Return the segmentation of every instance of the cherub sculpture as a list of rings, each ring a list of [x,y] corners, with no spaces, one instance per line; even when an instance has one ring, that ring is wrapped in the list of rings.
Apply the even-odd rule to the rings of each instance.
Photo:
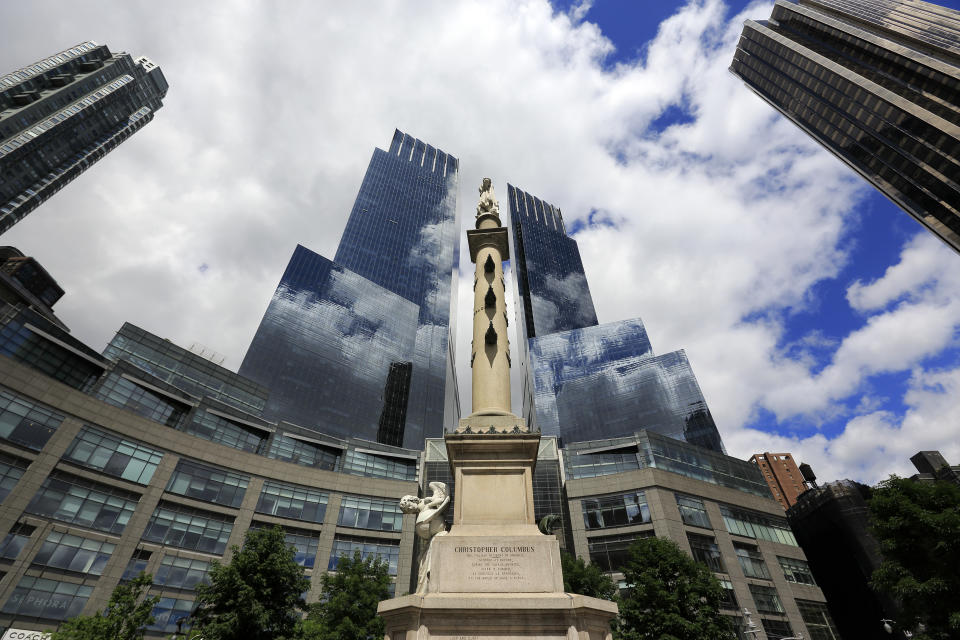
[[[492,186],[492,182],[490,178],[483,178],[481,187],[479,188],[480,196],[477,206],[477,217],[487,213],[493,214],[499,217],[499,205]]]
[[[446,484],[441,482],[430,482],[429,487],[433,493],[428,497],[422,499],[411,495],[402,496],[399,504],[400,508],[404,513],[417,514],[415,530],[417,536],[424,541],[418,574],[417,594],[426,594],[430,571],[431,553],[431,541],[435,536],[447,534],[446,527],[443,517],[443,513],[449,504],[450,500]]]

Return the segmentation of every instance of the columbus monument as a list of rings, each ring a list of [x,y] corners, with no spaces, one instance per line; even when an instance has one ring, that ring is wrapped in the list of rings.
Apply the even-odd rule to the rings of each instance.
[[[564,592],[557,538],[542,534],[535,524],[532,479],[541,434],[531,432],[524,420],[511,413],[510,360],[502,262],[509,258],[507,229],[502,226],[491,180],[485,177],[480,189],[475,228],[467,231],[471,260],[475,263],[472,349],[472,414],[460,421],[458,427],[444,436],[455,483],[453,527],[445,532],[442,513],[450,504],[444,483],[431,483],[431,498],[404,497],[400,508],[417,516],[417,534],[421,542],[417,593],[380,602],[379,613],[386,621],[385,640],[534,640],[611,640],[609,623],[617,614],[617,606],[612,602]]]

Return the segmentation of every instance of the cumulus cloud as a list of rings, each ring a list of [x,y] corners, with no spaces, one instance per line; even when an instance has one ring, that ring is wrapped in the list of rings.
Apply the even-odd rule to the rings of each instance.
[[[100,349],[126,319],[185,346],[198,341],[228,356],[225,365],[236,369],[297,242],[332,257],[374,146],[385,147],[396,126],[460,158],[461,221],[471,221],[475,187],[487,175],[502,192],[508,180],[562,207],[569,228],[580,218],[586,227],[576,235],[601,323],[643,316],[657,354],[685,348],[730,451],[743,456],[781,443],[820,456],[835,476],[871,477],[870,446],[856,446],[862,438],[925,431],[929,445],[950,452],[944,428],[957,372],[927,370],[928,359],[954,343],[960,298],[948,255],[925,237],[909,243],[899,263],[874,282],[850,282],[847,298],[864,323],[834,345],[822,344],[828,363],[822,370],[785,344],[789,314],[816,306],[815,284],[838,277],[849,259],[841,241],[857,224],[854,208],[865,192],[863,183],[727,72],[743,20],[769,15],[771,3],[756,3],[732,17],[720,0],[691,0],[664,22],[640,59],[608,65],[613,45],[588,18],[589,1],[576,3],[568,14],[556,12],[546,0],[395,3],[285,3],[282,8],[254,3],[91,3],[75,7],[40,1],[0,4],[0,22],[25,26],[6,35],[0,68],[13,69],[89,38],[154,59],[166,74],[171,90],[156,119],[6,234],[3,240],[38,258],[68,292],[57,309],[79,338]],[[904,416],[878,412],[866,401],[860,413],[846,415],[846,432],[832,440],[815,432],[820,417],[842,412],[873,375],[896,370],[913,371]],[[461,243],[457,354],[464,413],[469,411],[469,354],[472,266]],[[756,424],[763,411],[802,422],[798,435],[773,436],[751,427],[782,431],[778,425]],[[671,106],[687,116],[670,126],[651,126]],[[614,224],[590,224],[588,213],[599,210]],[[436,250],[432,239],[424,237],[424,252]],[[38,18],[56,12],[56,22]]]

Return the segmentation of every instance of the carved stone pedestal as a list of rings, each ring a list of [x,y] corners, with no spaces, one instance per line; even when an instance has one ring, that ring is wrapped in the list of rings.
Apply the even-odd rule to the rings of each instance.
[[[385,640],[611,640],[609,621],[617,615],[617,607],[614,603],[584,596],[561,593],[537,594],[436,594],[404,596],[380,603],[380,614],[386,621]]]

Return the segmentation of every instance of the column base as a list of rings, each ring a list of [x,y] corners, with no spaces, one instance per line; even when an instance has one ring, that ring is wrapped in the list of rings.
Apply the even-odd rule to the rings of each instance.
[[[518,594],[462,593],[445,594],[409,595],[381,602],[377,610],[386,623],[384,640],[611,640],[610,622],[616,617],[618,609],[616,603],[580,595],[564,593],[534,594]]]

